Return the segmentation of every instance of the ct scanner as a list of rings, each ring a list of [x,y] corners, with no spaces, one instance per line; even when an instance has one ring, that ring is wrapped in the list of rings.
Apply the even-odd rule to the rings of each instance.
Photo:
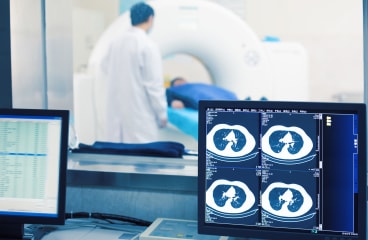
[[[307,55],[302,45],[296,43],[274,42],[262,42],[246,22],[229,10],[210,1],[200,0],[153,0],[148,2],[155,10],[154,26],[149,35],[158,43],[163,57],[174,54],[187,54],[200,60],[208,71],[214,84],[232,90],[241,99],[248,97],[257,100],[263,97],[273,100],[306,100],[308,96]],[[104,131],[101,127],[104,120],[104,109],[105,103],[104,65],[103,58],[111,41],[117,32],[130,28],[129,13],[125,13],[116,19],[103,34],[95,46],[89,59],[88,74],[74,78],[74,99],[75,125],[80,141],[84,142],[103,141]]]

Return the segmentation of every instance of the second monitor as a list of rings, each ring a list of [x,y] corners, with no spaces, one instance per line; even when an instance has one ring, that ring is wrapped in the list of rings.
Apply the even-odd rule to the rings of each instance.
[[[357,239],[366,239],[366,114],[365,104],[322,103],[230,101],[201,101],[199,110],[198,205],[199,232],[205,234],[228,235],[269,239],[319,239],[334,238],[350,240]]]

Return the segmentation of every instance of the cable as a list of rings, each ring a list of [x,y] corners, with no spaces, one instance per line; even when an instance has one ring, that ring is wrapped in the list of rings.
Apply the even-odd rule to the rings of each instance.
[[[101,213],[80,212],[72,212],[70,213],[66,213],[65,217],[67,218],[65,219],[82,218],[94,218],[103,220],[107,221],[111,220],[115,220],[132,223],[139,226],[148,226],[152,224],[152,222],[139,219],[131,217],[113,214]]]

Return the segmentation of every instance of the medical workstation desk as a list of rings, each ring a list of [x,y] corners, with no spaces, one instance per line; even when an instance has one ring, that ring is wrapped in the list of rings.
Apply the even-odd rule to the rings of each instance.
[[[66,201],[66,213],[72,214],[77,212],[92,213],[103,213],[120,215],[154,222],[158,219],[170,219],[196,221],[197,217],[197,174],[198,168],[196,155],[188,155],[181,158],[176,158],[103,154],[79,153],[68,153],[68,167]],[[49,240],[76,239],[81,240],[106,239],[140,239],[129,235],[125,238],[119,231],[125,230],[105,229],[99,225],[93,225],[92,229],[78,229],[69,226],[69,221],[73,223],[84,220],[74,219],[67,219],[66,225],[44,235],[38,239]],[[144,231],[148,227],[138,227],[138,231]],[[89,235],[85,239],[86,230]],[[116,233],[121,234],[116,238]],[[222,239],[218,237],[214,239]]]

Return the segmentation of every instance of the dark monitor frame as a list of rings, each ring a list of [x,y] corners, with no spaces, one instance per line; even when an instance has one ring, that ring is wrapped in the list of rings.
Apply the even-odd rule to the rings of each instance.
[[[0,109],[0,115],[7,115],[21,117],[30,117],[34,116],[39,117],[57,117],[61,119],[61,137],[60,142],[59,165],[58,194],[57,213],[55,216],[33,215],[26,214],[22,215],[0,215],[0,239],[22,239],[24,231],[24,224],[54,224],[63,225],[65,222],[65,213],[66,191],[67,160],[68,152],[68,141],[69,119],[69,110],[55,110],[33,109]]]
[[[328,103],[306,102],[279,102],[261,101],[257,102],[251,101],[200,101],[199,106],[198,161],[198,230],[200,234],[206,234],[247,238],[268,239],[297,239],[316,240],[335,239],[334,237],[338,239],[357,240],[365,240],[367,236],[367,228],[366,207],[367,199],[366,195],[367,181],[366,146],[367,142],[366,137],[366,106],[362,103],[355,104],[349,103]],[[345,112],[350,113],[355,112],[359,115],[358,126],[360,133],[358,137],[358,153],[359,151],[358,160],[358,191],[359,193],[357,202],[359,207],[358,220],[358,231],[359,239],[355,236],[334,236],[323,233],[323,230],[317,234],[312,234],[312,232],[290,231],[286,228],[280,230],[264,227],[246,226],[223,224],[209,223],[205,221],[205,214],[206,202],[205,197],[207,188],[206,185],[206,128],[206,108],[239,109],[267,109],[271,111],[280,110],[304,110],[308,112]]]

